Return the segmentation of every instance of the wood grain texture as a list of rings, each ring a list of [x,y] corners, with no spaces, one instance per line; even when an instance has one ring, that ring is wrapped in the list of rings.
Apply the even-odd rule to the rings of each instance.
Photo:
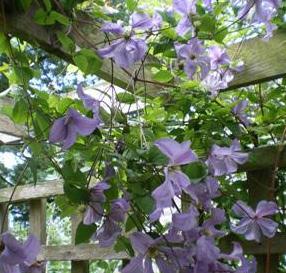
[[[38,257],[39,260],[58,261],[72,261],[70,260],[76,261],[109,260],[113,259],[114,260],[119,260],[129,258],[127,254],[123,252],[117,253],[111,248],[101,248],[95,244],[81,244],[76,246],[72,245],[52,246],[43,246],[41,252]]]
[[[52,196],[60,195],[64,194],[62,181],[58,180],[54,180],[49,182],[41,183],[37,184],[36,186],[32,185],[26,185],[17,187],[17,188],[13,197],[12,202],[20,202],[29,201],[33,199],[46,198]],[[10,188],[1,189],[0,192],[0,203],[3,203],[8,202],[13,190],[13,188],[8,187]]]
[[[18,137],[22,137],[26,135],[24,126],[17,125],[7,116],[3,114],[0,114],[0,133],[4,133],[5,134],[14,136]],[[12,100],[8,98],[4,97],[5,98],[0,98],[0,111],[4,106],[8,105],[10,105],[12,104]]]
[[[239,58],[244,61],[245,66],[243,71],[236,74],[234,80],[230,85],[230,89],[279,78],[285,75],[286,71],[286,57],[284,53],[286,46],[286,31],[277,31],[269,42],[265,42],[260,38],[254,38],[244,42],[232,46],[229,50],[230,55],[235,58]],[[25,40],[73,64],[72,55],[64,50],[61,46],[56,36],[56,31],[60,30],[53,27],[46,27],[38,25],[34,22],[33,17],[36,9],[33,5],[29,11],[24,14],[13,12],[7,14],[5,19],[0,16],[0,31],[7,33]],[[99,30],[98,22],[93,21],[87,14],[80,13],[69,32],[69,36],[74,39],[77,45],[82,48],[88,48],[96,51],[96,44],[104,41],[104,36]],[[101,70],[98,71],[97,76],[109,82],[113,80],[114,84],[132,91],[132,87],[130,83],[130,75],[135,70],[124,71],[115,65],[114,68],[113,78],[111,75],[111,60],[105,60]],[[152,82],[154,83],[146,83],[147,90],[148,94],[155,96],[159,94],[163,88],[161,84]],[[151,80],[151,73],[147,67],[145,70],[145,80]],[[158,62],[158,60],[150,57],[147,63]],[[137,88],[143,87],[143,82],[137,81]],[[139,80],[142,79],[142,75],[138,75]]]
[[[236,74],[234,79],[230,85],[230,89],[267,81],[275,79],[282,77],[286,74],[286,57],[285,53],[286,47],[286,30],[278,30],[274,35],[269,41],[265,41],[260,38],[255,38],[245,41],[240,44],[233,45],[229,50],[230,56],[240,59],[244,62],[244,68],[241,72]]]

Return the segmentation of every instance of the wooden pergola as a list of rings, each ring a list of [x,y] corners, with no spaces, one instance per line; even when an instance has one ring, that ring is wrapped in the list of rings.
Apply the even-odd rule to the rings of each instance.
[[[72,273],[88,273],[88,261],[102,259],[128,259],[127,255],[123,253],[116,253],[111,249],[103,249],[94,244],[89,244],[62,246],[46,246],[46,217],[45,212],[46,198],[63,194],[63,182],[58,180],[41,183],[35,186],[31,185],[18,186],[11,202],[28,202],[30,206],[30,230],[41,238],[43,246],[39,259],[43,260],[72,261]],[[274,36],[270,41],[266,42],[257,37],[232,46],[229,50],[229,55],[244,60],[244,70],[236,75],[229,88],[225,92],[237,88],[281,78],[286,74],[286,31],[282,30],[276,32]],[[275,167],[286,168],[286,150],[283,144],[256,148],[250,151],[250,160],[238,170],[247,174],[249,192],[253,205],[262,199],[268,199],[268,192]],[[62,48],[56,37],[54,28],[37,25],[32,18],[36,8],[32,6],[25,14],[12,11],[6,14],[4,19],[0,14],[0,30],[6,34],[18,37],[55,55],[73,64],[73,56]],[[67,32],[79,47],[96,50],[96,43],[104,39],[103,35],[90,17],[84,13],[80,13],[72,26]],[[114,64],[113,79],[111,75],[111,64],[110,60],[105,60],[101,70],[97,72],[97,76],[122,88],[133,91],[130,85],[130,78],[134,77],[134,71],[121,69]],[[173,87],[176,84],[162,84],[153,80],[147,65],[144,74],[144,80],[141,72],[135,79],[137,88],[146,86],[147,93],[151,96],[158,96],[164,88]],[[242,242],[245,252],[256,256],[258,260],[258,273],[264,273],[269,241],[265,240],[260,244],[252,242]],[[286,234],[278,233],[271,241],[271,273],[276,273],[278,269],[279,256],[286,254]],[[0,132],[21,138],[25,135],[25,128],[14,124],[3,114],[0,118]],[[11,187],[0,191],[0,220],[2,221],[3,213],[13,190]],[[72,217],[73,237],[80,219]],[[7,99],[0,99],[0,105],[12,103]],[[230,247],[230,242],[221,242],[226,249]],[[258,186],[257,181],[266,186],[262,187]],[[157,61],[150,58],[146,63]]]

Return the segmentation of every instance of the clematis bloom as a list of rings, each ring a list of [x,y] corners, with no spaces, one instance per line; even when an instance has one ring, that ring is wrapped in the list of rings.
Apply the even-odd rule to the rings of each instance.
[[[260,243],[261,239],[261,233],[268,238],[272,238],[275,235],[278,225],[276,222],[271,219],[265,216],[270,216],[276,214],[278,209],[276,203],[269,201],[264,200],[259,202],[255,211],[250,207],[243,202],[239,201],[234,205],[232,209],[235,214],[241,219],[237,226],[232,227],[232,231],[236,233],[241,234],[248,240],[254,240]]]
[[[99,127],[99,119],[94,119],[88,118],[80,114],[79,112],[72,108],[70,108],[67,113],[66,116],[55,120],[50,132],[49,138],[50,142],[55,143],[59,142],[63,144],[63,148],[66,149],[70,148],[76,141],[77,135],[86,136],[90,135],[95,129]]]
[[[223,175],[232,173],[237,171],[238,165],[239,164],[244,164],[248,159],[248,154],[246,153],[241,152],[241,148],[239,143],[236,139],[232,141],[232,143],[230,147],[222,147],[215,145],[213,145],[210,156],[209,157],[207,161],[208,166],[210,167],[211,171],[214,176],[221,176]]]

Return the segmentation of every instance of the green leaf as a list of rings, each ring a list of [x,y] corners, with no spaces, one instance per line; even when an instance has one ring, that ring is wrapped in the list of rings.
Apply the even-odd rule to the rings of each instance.
[[[50,0],[43,0],[45,7],[47,11],[50,11],[52,8]]]
[[[17,4],[16,2],[17,7],[24,11],[27,11],[31,5],[33,0],[17,0]]]
[[[57,36],[63,47],[65,51],[70,52],[68,53],[72,53],[74,52],[76,47],[75,48],[75,44],[72,39],[70,39],[67,35],[62,32],[57,32]]]
[[[95,74],[100,70],[102,65],[102,61],[95,52],[89,49],[83,49],[77,53],[73,58],[74,61],[76,66],[82,71],[86,74]]]
[[[75,244],[88,243],[92,235],[96,232],[97,228],[98,227],[94,224],[90,225],[85,225],[81,222],[78,227],[76,231],[75,240]]]
[[[50,21],[55,23],[56,21],[62,24],[63,25],[68,26],[70,22],[69,18],[63,15],[62,14],[55,11],[51,11],[50,16],[49,14],[49,19]]]
[[[20,98],[15,104],[12,113],[13,121],[17,123],[23,123],[27,122],[28,115],[29,109],[28,103],[24,99]]]
[[[89,191],[85,188],[80,187],[77,185],[70,183],[70,181],[65,181],[64,184],[64,192],[68,199],[73,203],[81,204],[86,203],[88,203],[89,199]]]
[[[114,244],[114,249],[116,252],[120,252],[125,251],[131,256],[134,256],[134,252],[129,239],[123,236],[119,236],[117,240],[115,246]]]
[[[132,93],[126,92],[121,92],[123,93],[118,93],[116,96],[118,101],[122,103],[130,104],[135,103],[136,100],[135,99],[134,95],[130,94]]]
[[[29,67],[23,66],[14,66],[13,71],[13,73],[10,79],[11,82],[16,83],[22,85],[28,85],[29,81],[33,78],[33,72]]]
[[[187,174],[190,179],[191,182],[193,183],[197,183],[207,176],[208,172],[206,165],[199,161],[196,161],[186,166],[182,167],[183,172]]]
[[[153,76],[153,78],[154,80],[160,82],[165,83],[169,82],[173,79],[173,75],[168,71],[166,70],[162,70],[158,72]]]
[[[138,4],[138,0],[126,0],[127,9],[130,11],[134,11],[136,8]]]

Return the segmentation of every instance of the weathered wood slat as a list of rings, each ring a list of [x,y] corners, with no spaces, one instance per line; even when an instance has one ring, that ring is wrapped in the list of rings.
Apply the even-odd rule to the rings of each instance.
[[[39,260],[60,261],[69,261],[74,260],[72,261],[105,260],[112,260],[110,259],[116,260],[127,259],[128,255],[123,252],[117,253],[111,248],[101,248],[95,244],[81,244],[76,246],[72,245],[50,246],[43,246],[41,252],[38,256]]]
[[[12,202],[19,202],[28,201],[32,199],[47,198],[51,196],[64,195],[63,184],[61,180],[52,180],[54,181],[44,182],[40,183],[35,186],[31,185],[18,186],[15,192],[13,197]],[[249,152],[249,160],[245,165],[240,166],[239,171],[247,171],[258,170],[273,167],[275,160],[277,152],[278,146],[273,145],[269,146],[263,146],[254,149]],[[0,203],[8,202],[12,193],[13,189],[12,187],[0,189]],[[286,145],[284,145],[284,148],[281,154],[281,158],[279,162],[279,167],[286,168]]]
[[[62,261],[68,261],[72,260],[76,261],[99,260],[103,259],[107,260],[116,259],[126,259],[130,258],[127,254],[123,252],[117,253],[111,248],[101,248],[95,244],[81,244],[75,246],[71,245],[55,246],[43,246],[42,250],[39,256],[39,260]],[[244,241],[241,243],[246,254],[265,254],[267,250],[267,240],[264,240],[260,243]],[[272,241],[272,246],[271,250],[273,254],[277,254],[286,253],[286,234],[277,234]],[[230,251],[232,246],[230,242],[232,241],[227,238],[227,247],[225,242],[222,243],[222,246],[225,251]],[[229,237],[230,239],[234,239],[234,241],[239,241],[234,237]]]
[[[60,195],[64,194],[63,187],[63,185],[60,180],[53,180],[53,181],[37,184],[36,186],[32,185],[30,185],[18,186],[12,199],[12,202],[20,202],[29,201],[33,199],[47,198],[53,196]],[[12,193],[13,189],[13,188],[8,187],[10,188],[1,189],[0,192],[0,203],[3,203],[8,202]]]
[[[258,38],[254,38],[244,42],[240,49],[240,45],[235,45],[229,50],[236,58],[240,58],[244,61],[245,69],[236,75],[234,80],[231,84],[230,88],[234,88],[242,86],[246,86],[254,83],[267,81],[273,79],[279,78],[285,75],[286,71],[286,56],[283,54],[286,48],[286,31],[278,31],[269,42],[265,42]],[[46,27],[37,25],[33,20],[33,16],[36,8],[32,7],[29,11],[24,14],[11,13],[6,14],[6,18],[0,17],[0,31],[11,34],[34,44],[38,45],[45,50],[62,58],[69,62],[73,62],[72,55],[63,49],[57,39],[53,27]],[[76,42],[78,46],[93,49],[95,44],[103,40],[103,35],[98,30],[98,23],[93,24],[90,18],[85,14],[80,14],[77,21],[74,25],[69,34]],[[114,68],[113,78],[111,74],[111,65],[109,60],[105,60],[102,69],[96,74],[100,77],[110,82],[112,78],[115,84],[123,88],[130,87],[130,76],[126,72],[116,66]],[[148,94],[157,95],[162,88],[159,88],[158,84],[150,83],[146,83]],[[151,79],[149,70],[145,68],[145,74],[147,81]],[[138,82],[137,88],[142,86],[142,82]]]
[[[275,34],[269,41],[264,41],[263,39],[259,38],[250,39],[245,41],[240,44],[233,45],[229,50],[230,56],[241,59],[244,63],[244,68],[241,72],[236,74],[234,79],[230,85],[230,89],[237,88],[237,87],[246,86],[275,79],[282,77],[286,74],[286,55],[284,54],[286,49],[286,30],[278,30]]]

